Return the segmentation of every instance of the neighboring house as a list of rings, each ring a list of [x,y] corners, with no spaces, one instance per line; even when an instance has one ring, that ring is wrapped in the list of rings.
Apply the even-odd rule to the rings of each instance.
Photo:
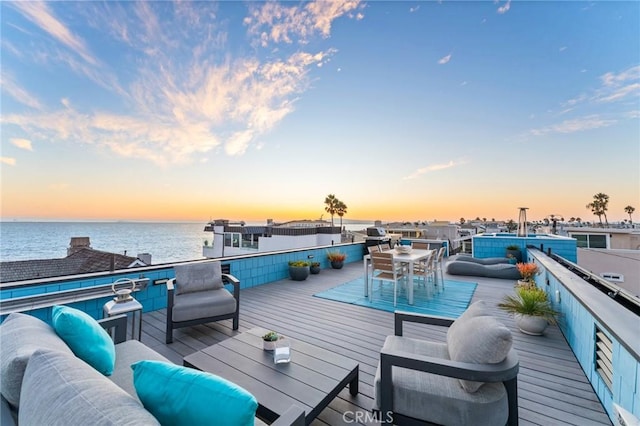
[[[72,238],[67,257],[63,258],[0,262],[0,283],[73,275],[122,269],[147,266],[151,263],[150,254],[138,255],[144,258],[144,261],[139,258],[91,249],[88,237],[81,238]]]
[[[266,226],[246,226],[244,221],[234,222],[224,219],[218,219],[208,223],[204,228],[205,232],[213,232],[213,241],[210,245],[207,240],[203,249],[203,257],[213,258],[282,250],[286,250],[335,244],[342,241],[341,230],[339,226],[332,227],[330,222],[321,220],[299,220],[281,223],[275,223],[268,218]]]
[[[579,227],[564,228],[568,235],[577,240],[577,264],[582,267],[631,293],[636,296],[640,297],[640,229],[626,228],[601,228]]]

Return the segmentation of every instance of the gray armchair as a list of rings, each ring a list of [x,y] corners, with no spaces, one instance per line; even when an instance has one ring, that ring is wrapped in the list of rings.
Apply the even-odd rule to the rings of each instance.
[[[233,319],[233,330],[237,330],[239,325],[240,282],[232,275],[222,273],[220,261],[209,261],[199,263],[174,265],[175,277],[167,282],[167,304],[166,343],[173,343],[173,328],[185,327],[227,319]],[[233,295],[224,287],[225,283],[233,285]]]
[[[381,351],[380,360],[374,381],[375,395],[373,410],[380,416],[381,421],[395,424],[490,425],[518,425],[517,377],[519,366],[517,354],[511,347],[511,332],[488,313],[486,305],[481,301],[470,306],[460,318],[454,321],[448,318],[395,312],[395,336],[388,336]],[[403,337],[403,322],[413,322],[448,327],[447,344]]]

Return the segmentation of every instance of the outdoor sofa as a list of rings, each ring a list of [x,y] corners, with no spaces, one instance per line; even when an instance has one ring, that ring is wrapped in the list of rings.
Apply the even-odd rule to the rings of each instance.
[[[19,313],[11,313],[0,326],[1,412],[0,422],[3,426],[19,424],[24,426],[50,424],[78,425],[84,424],[152,425],[176,421],[159,421],[152,413],[157,407],[146,409],[138,395],[141,387],[139,378],[158,366],[174,375],[169,378],[158,376],[161,380],[151,381],[151,392],[158,389],[169,393],[179,391],[180,395],[172,396],[168,404],[163,400],[161,409],[172,409],[172,399],[180,399],[195,417],[179,418],[191,424],[211,423],[198,416],[217,416],[217,420],[222,422],[237,414],[232,410],[241,397],[247,399],[247,392],[240,387],[240,398],[232,384],[228,393],[214,393],[215,398],[228,405],[216,412],[215,401],[211,406],[211,393],[179,386],[180,375],[197,375],[201,378],[224,381],[216,376],[172,364],[169,360],[137,340],[126,340],[127,317],[123,315],[97,321],[83,313],[93,330],[105,334],[106,329],[113,330],[113,341],[107,334],[107,342],[89,334],[72,335],[83,328],[75,324],[60,336],[55,321],[55,310],[53,326],[33,316]],[[293,406],[271,424],[276,425],[304,425],[304,409]],[[247,424],[265,424],[255,417],[255,407]],[[115,364],[105,364],[105,359],[115,356]],[[183,416],[183,411],[162,413],[170,417],[178,412]],[[192,381],[184,380],[185,386],[194,386]],[[203,395],[209,395],[205,401],[197,399]],[[80,344],[72,340],[81,336]],[[134,369],[138,377],[134,383]],[[150,397],[141,398],[148,402]]]

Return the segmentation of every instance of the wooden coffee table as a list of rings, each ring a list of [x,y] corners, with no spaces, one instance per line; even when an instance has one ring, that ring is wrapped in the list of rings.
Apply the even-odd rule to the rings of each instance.
[[[275,421],[279,415],[295,404],[305,410],[305,421],[308,425],[338,394],[348,384],[351,395],[358,395],[359,367],[357,362],[346,357],[308,343],[289,338],[291,345],[291,363],[275,364],[273,360],[273,352],[263,350],[261,336],[269,330],[258,328],[254,328],[187,356],[183,362],[185,366],[212,373],[224,378],[242,387],[255,396],[259,404],[257,415],[270,423]]]

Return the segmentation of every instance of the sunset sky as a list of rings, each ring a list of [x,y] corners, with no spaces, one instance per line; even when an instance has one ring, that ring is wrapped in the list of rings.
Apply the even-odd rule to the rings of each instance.
[[[345,0],[308,2],[128,2],[1,2],[1,220],[128,220],[205,221],[218,218],[252,221],[326,218],[324,198],[333,193],[349,207],[345,219],[380,220],[452,220],[480,217],[517,220],[519,206],[527,206],[529,220],[543,219],[551,214],[597,221],[586,205],[600,191],[610,196],[608,220],[628,219],[624,206],[635,206],[634,221],[640,220],[640,1],[372,1]]]

